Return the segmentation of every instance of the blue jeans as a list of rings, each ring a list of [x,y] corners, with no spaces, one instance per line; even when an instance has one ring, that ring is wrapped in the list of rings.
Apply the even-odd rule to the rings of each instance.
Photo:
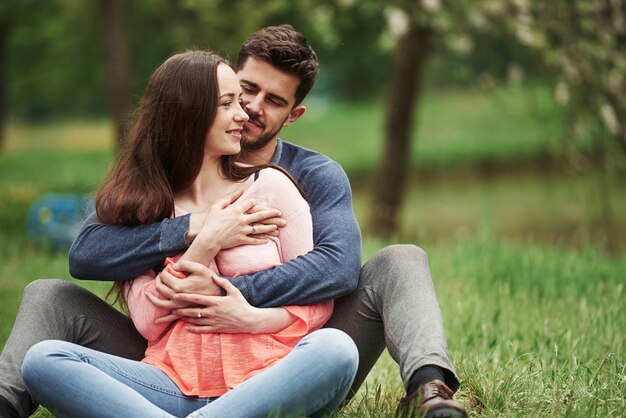
[[[288,355],[270,368],[246,381],[219,398],[202,398],[185,396],[164,372],[151,365],[103,353],[67,342],[55,340],[43,341],[33,346],[27,353],[22,366],[23,379],[32,396],[58,417],[170,417],[175,416],[206,417],[265,417],[271,414],[282,416],[323,416],[329,414],[343,402],[350,388],[358,367],[358,353],[354,343],[344,332],[334,329],[322,329],[304,337]]]

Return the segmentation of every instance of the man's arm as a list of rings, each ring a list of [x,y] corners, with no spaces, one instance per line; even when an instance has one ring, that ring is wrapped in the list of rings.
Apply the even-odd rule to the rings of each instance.
[[[83,224],[69,251],[69,264],[70,274],[75,278],[87,280],[110,280],[123,281],[132,279],[152,268],[163,263],[166,258],[177,254],[188,247],[185,241],[185,235],[189,229],[189,215],[164,220],[157,223],[140,225],[131,227],[103,224],[98,218],[96,214],[92,213]]]
[[[345,173],[337,163],[329,161],[304,174],[299,184],[303,187],[308,201],[311,206],[315,248],[310,252],[273,269],[234,278],[232,282],[241,292],[251,305],[258,307],[270,307],[318,303],[344,295],[356,289],[361,265],[361,234],[352,209],[352,199],[349,182]],[[128,280],[163,262],[167,256],[171,256],[187,248],[184,239],[189,223],[188,216],[165,220],[155,224],[126,227],[101,224],[96,216],[92,216],[84,224],[70,251],[70,273],[76,278],[98,280]]]
[[[262,243],[264,234],[273,235],[277,234],[276,230],[282,221],[280,213],[276,210],[255,205],[253,200],[238,200],[243,190],[238,190],[220,200],[203,212],[186,215],[154,223],[135,226],[124,226],[103,224],[94,213],[84,222],[70,249],[69,258],[69,266],[71,275],[78,279],[123,281],[131,279],[163,263],[165,259],[188,249],[186,238],[193,240],[207,225],[220,226],[211,235],[215,245],[224,248],[245,244],[253,244]],[[257,235],[248,236],[251,222],[256,224]],[[207,215],[214,222],[210,223],[205,222]]]

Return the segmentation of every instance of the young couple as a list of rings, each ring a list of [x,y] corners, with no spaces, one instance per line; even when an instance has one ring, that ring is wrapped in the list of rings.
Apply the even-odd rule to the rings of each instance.
[[[294,122],[306,111],[301,103],[317,78],[318,60],[304,37],[287,25],[265,28],[251,36],[241,48],[234,73],[222,59],[208,52],[190,52],[173,56],[158,68],[148,84],[128,145],[98,196],[95,214],[86,221],[70,252],[70,271],[77,278],[115,281],[134,322],[82,287],[60,280],[38,280],[26,287],[14,326],[0,358],[0,416],[29,416],[40,402],[58,416],[168,416],[266,416],[271,413],[317,415],[328,414],[358,388],[386,345],[400,367],[407,394],[398,407],[401,415],[466,416],[462,405],[450,398],[459,385],[447,353],[443,324],[425,253],[414,245],[388,246],[360,268],[360,233],[352,209],[349,182],[340,166],[323,155],[277,139],[281,128]]]

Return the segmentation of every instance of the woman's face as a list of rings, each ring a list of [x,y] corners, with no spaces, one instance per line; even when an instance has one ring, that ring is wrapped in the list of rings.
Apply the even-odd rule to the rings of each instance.
[[[242,92],[238,79],[234,71],[227,64],[219,64],[217,70],[217,78],[219,89],[218,105],[215,118],[207,134],[205,149],[205,154],[219,157],[225,155],[230,155],[238,153],[241,149],[240,143],[242,136],[243,123],[248,120],[248,116],[242,108],[240,103]]]

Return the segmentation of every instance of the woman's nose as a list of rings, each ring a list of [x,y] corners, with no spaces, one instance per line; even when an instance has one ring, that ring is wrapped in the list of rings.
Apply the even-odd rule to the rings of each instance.
[[[239,109],[235,116],[235,118],[236,120],[245,122],[245,121],[249,120],[249,116],[246,112],[241,104],[238,104]]]

